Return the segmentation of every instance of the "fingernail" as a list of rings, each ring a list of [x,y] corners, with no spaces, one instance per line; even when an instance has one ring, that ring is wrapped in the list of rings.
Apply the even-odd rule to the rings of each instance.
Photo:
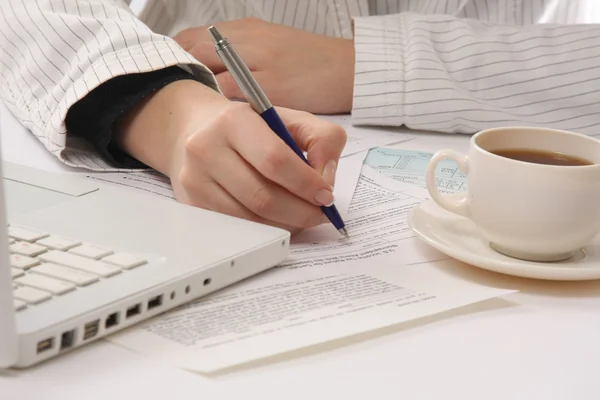
[[[320,189],[315,196],[315,201],[319,204],[325,206],[331,206],[334,202],[334,197],[332,192],[328,190],[324,189]]]
[[[336,172],[337,164],[335,160],[331,160],[326,163],[324,168],[323,171],[323,175],[322,175],[325,181],[332,186],[334,185],[335,181]]]

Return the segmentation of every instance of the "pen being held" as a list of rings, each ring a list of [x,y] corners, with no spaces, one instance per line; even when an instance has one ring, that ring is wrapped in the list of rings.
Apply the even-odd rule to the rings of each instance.
[[[244,95],[246,99],[254,111],[260,115],[269,126],[305,163],[309,164],[302,151],[293,138],[277,113],[275,109],[260,87],[250,71],[231,44],[218,30],[215,26],[210,26],[208,30],[214,41],[217,53]],[[322,211],[341,234],[348,238],[348,234],[344,222],[335,206],[332,204],[328,206],[321,206]]]

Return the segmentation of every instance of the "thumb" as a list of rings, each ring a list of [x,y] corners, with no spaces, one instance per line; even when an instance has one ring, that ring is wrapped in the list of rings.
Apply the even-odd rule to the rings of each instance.
[[[307,158],[309,163],[324,179],[329,185],[334,186],[337,167],[338,162],[346,142],[347,138],[346,132],[341,126],[322,119],[308,113],[283,109],[280,114],[284,122],[292,135],[298,144],[307,154]]]

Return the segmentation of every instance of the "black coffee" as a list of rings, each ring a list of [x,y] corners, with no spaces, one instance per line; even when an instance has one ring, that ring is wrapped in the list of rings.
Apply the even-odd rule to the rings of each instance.
[[[522,149],[515,148],[511,149],[502,149],[493,151],[491,153],[504,157],[520,161],[532,163],[562,166],[579,166],[592,165],[595,163],[583,158],[558,152],[554,152],[542,150]]]

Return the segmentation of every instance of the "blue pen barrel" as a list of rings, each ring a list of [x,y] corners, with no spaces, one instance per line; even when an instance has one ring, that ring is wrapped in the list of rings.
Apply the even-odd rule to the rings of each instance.
[[[308,164],[308,162],[304,155],[302,150],[293,139],[287,128],[276,111],[274,107],[272,107],[260,114],[263,119],[269,126],[290,148],[302,159]]]
[[[273,106],[267,110],[260,114],[263,119],[276,134],[304,161],[308,164],[308,162],[301,149],[294,140]],[[337,229],[344,227],[344,222],[337,209],[335,206],[326,207],[324,206],[320,206],[324,213],[330,220]]]

